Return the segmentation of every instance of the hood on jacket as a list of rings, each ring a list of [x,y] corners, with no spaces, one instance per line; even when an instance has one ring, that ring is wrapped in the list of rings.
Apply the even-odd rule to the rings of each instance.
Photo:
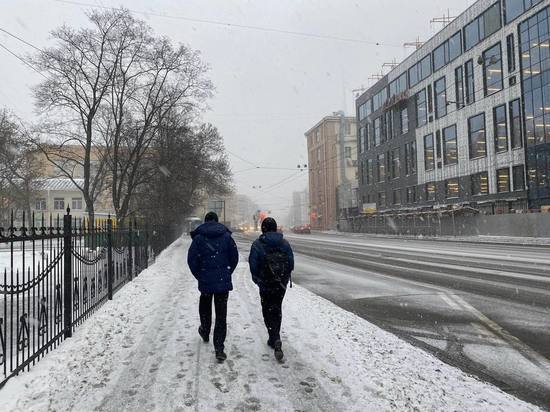
[[[266,232],[260,236],[260,240],[270,246],[280,246],[283,242],[283,234],[278,232]]]
[[[191,233],[191,237],[193,238],[198,235],[202,235],[208,238],[215,238],[219,237],[228,232],[231,233],[229,229],[221,223],[215,222],[205,222],[198,227],[193,231]]]

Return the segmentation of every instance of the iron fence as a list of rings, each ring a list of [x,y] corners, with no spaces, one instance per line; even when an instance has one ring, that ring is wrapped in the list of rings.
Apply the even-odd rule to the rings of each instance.
[[[113,294],[148,266],[149,260],[153,253],[150,244],[149,230],[138,227],[135,221],[127,224],[114,224],[110,218],[92,223],[82,219],[73,219],[68,208],[63,219],[43,216],[38,219],[33,215],[27,220],[24,214],[19,226],[15,227],[13,213],[8,228],[0,227],[0,316],[0,373],[0,388],[10,378],[22,371],[27,370],[51,350],[55,349],[63,340],[72,336],[73,331],[103,303],[113,298]]]

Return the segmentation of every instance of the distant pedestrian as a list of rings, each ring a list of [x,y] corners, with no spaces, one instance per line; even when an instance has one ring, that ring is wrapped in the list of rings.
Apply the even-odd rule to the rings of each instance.
[[[188,264],[191,271],[198,282],[198,288],[201,293],[199,305],[200,324],[198,331],[205,343],[209,341],[212,319],[212,300],[214,300],[215,311],[216,315],[213,340],[217,361],[223,362],[227,357],[224,351],[224,345],[227,328],[227,305],[229,293],[233,288],[232,283],[232,275],[238,263],[238,252],[237,247],[231,235],[231,231],[218,222],[218,217],[214,212],[210,212],[205,215],[204,223],[191,233],[192,243],[188,252]]]
[[[253,243],[249,257],[249,262],[252,279],[259,287],[263,317],[269,336],[267,343],[274,351],[274,355],[279,362],[284,356],[280,334],[282,319],[282,304],[288,284],[292,287],[291,274],[294,268],[294,259],[293,252],[289,244],[277,230],[277,222],[272,218],[265,218],[261,225],[262,235]]]

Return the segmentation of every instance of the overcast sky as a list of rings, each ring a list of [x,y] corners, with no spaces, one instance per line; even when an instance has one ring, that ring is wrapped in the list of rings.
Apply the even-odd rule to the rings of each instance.
[[[210,103],[211,111],[204,114],[204,118],[218,127],[225,140],[238,192],[251,195],[262,208],[269,209],[276,215],[287,215],[292,191],[307,187],[307,173],[299,173],[292,170],[248,170],[252,165],[293,169],[299,164],[308,163],[304,133],[324,116],[343,109],[348,114],[354,114],[353,90],[373,83],[368,80],[372,74],[380,72],[383,63],[402,59],[413,50],[402,47],[403,42],[427,39],[442,28],[440,24],[430,24],[431,19],[449,13],[454,17],[472,4],[474,0],[305,0],[129,0],[121,1],[83,0],[77,2],[110,7],[125,6],[147,21],[156,32],[201,51],[204,59],[211,67],[210,76],[216,87],[216,94]],[[58,0],[0,0],[0,27],[7,30],[40,47],[49,44],[49,31],[64,23],[77,26],[86,25],[85,11],[92,7]],[[33,104],[29,88],[40,81],[40,77],[0,47],[0,107],[6,107],[26,120],[33,121]],[[19,55],[33,52],[31,48],[0,32],[0,43]],[[212,22],[224,23],[272,29],[276,31],[237,27]],[[282,33],[278,31],[310,33],[315,36],[302,36]]]

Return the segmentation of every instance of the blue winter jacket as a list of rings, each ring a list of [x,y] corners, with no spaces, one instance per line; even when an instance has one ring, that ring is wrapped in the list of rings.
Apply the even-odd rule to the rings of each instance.
[[[290,278],[291,273],[294,269],[294,259],[293,252],[288,242],[283,238],[283,234],[276,232],[268,232],[261,235],[253,244],[250,251],[249,259],[249,263],[252,279],[259,287],[260,291],[266,291],[269,289],[262,277],[262,271],[265,261],[267,252],[277,248],[279,248],[287,254],[289,261],[288,272],[283,280],[283,285],[285,288]]]
[[[233,289],[231,276],[237,266],[239,257],[237,247],[231,235],[231,232],[222,224],[215,222],[206,222],[190,233],[193,240],[188,252],[188,265],[193,275],[198,280],[199,292],[212,294],[217,293],[224,293]]]

